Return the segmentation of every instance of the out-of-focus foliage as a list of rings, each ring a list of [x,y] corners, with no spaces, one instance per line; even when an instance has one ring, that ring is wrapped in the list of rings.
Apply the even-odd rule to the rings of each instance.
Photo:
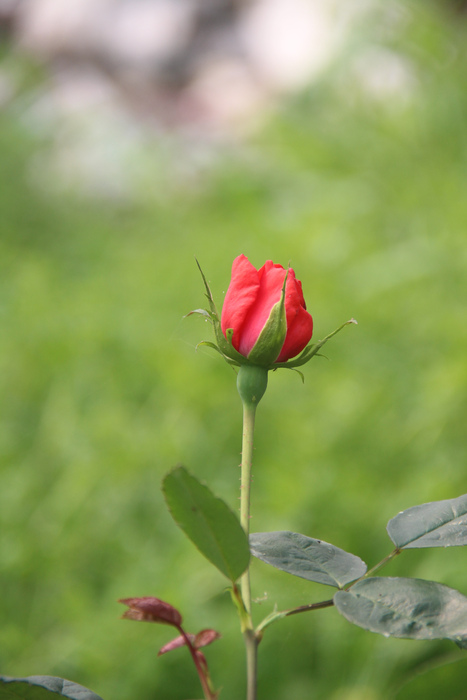
[[[396,32],[378,23],[378,12],[341,60],[294,103],[287,105],[238,157],[228,157],[195,189],[185,183],[158,192],[144,191],[138,204],[96,204],[65,193],[52,182],[38,189],[38,154],[48,145],[29,136],[14,107],[0,115],[0,581],[0,669],[7,676],[44,674],[68,677],[110,700],[179,700],[200,692],[185,649],[156,661],[157,649],[170,638],[164,629],[122,621],[118,597],[154,595],[180,608],[189,631],[215,626],[224,638],[207,652],[214,682],[222,687],[223,700],[242,698],[244,653],[236,616],[221,579],[171,522],[160,489],[162,477],[174,464],[183,463],[236,508],[242,412],[232,371],[207,348],[195,352],[196,343],[210,336],[210,328],[197,318],[181,319],[186,312],[204,305],[203,287],[193,258],[198,257],[220,306],[234,257],[243,251],[257,267],[270,258],[285,265],[290,261],[302,283],[319,339],[353,315],[360,324],[343,330],[305,370],[305,386],[291,372],[274,373],[258,413],[252,506],[254,531],[290,530],[329,542],[363,558],[371,567],[393,548],[384,527],[398,511],[423,502],[458,496],[466,492],[467,354],[467,196],[467,23],[423,0],[395,5]],[[282,621],[267,630],[260,648],[260,698],[274,699],[379,700],[423,669],[433,681],[411,681],[410,700],[458,697],[465,684],[467,658],[451,644],[385,639],[351,626],[331,608]],[[323,586],[294,578],[254,560],[252,570],[257,621],[273,610],[321,600],[329,595]],[[434,579],[467,593],[465,549],[404,552],[383,574]],[[442,659],[459,659],[446,696]],[[400,79],[393,83],[383,69],[390,61]]]

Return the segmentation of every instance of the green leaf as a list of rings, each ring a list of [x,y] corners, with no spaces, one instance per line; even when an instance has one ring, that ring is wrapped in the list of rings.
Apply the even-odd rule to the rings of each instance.
[[[347,591],[338,591],[334,597],[335,606],[346,619],[363,628],[387,636],[425,640],[446,638],[456,642],[460,646],[465,646],[467,639],[467,598],[459,592],[439,583],[418,579],[373,577],[358,582]]]
[[[367,569],[366,564],[358,557],[323,541],[318,540],[296,533],[288,531],[276,531],[278,532],[258,533],[250,534],[250,551],[254,556],[275,567],[290,574],[312,581],[340,588],[346,584],[364,575]]]
[[[388,534],[395,545],[401,549],[435,547],[462,546],[467,544],[467,494],[454,499],[437,501],[413,507],[400,513],[390,520],[387,526]]]
[[[205,557],[215,565],[226,577],[234,583],[249,565],[249,550],[247,538],[237,516],[224,501],[214,495],[207,486],[201,483],[183,467],[175,467],[163,480],[163,489],[168,506],[175,521]]]
[[[102,700],[102,698],[93,692],[82,686],[70,681],[61,678],[49,676],[32,676],[24,678],[16,678],[5,676],[0,676],[0,700],[53,700],[53,696],[58,696],[74,700]]]

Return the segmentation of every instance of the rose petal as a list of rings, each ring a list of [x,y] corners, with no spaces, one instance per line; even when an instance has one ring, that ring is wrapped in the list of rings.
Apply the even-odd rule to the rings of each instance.
[[[284,280],[286,272],[281,266],[272,264],[272,261],[268,261],[259,272],[260,280],[260,285],[255,302],[251,307],[243,326],[241,333],[241,337],[239,347],[239,352],[245,356],[247,356],[255,344],[261,332],[269,317],[272,307],[280,300]]]
[[[232,270],[231,281],[225,297],[221,317],[221,328],[224,335],[229,328],[233,328],[233,335],[232,342],[237,351],[239,347],[240,336],[246,318],[251,308],[255,303],[260,285],[258,277],[258,272],[255,268],[244,255],[240,255],[233,261]]]
[[[306,309],[301,283],[297,280],[293,269],[286,270],[280,265],[269,260],[257,271],[243,254],[234,259],[232,267],[232,278],[226,295],[222,312],[221,325],[224,336],[229,328],[233,329],[233,345],[242,355],[248,358],[270,317],[273,307],[280,301],[284,279],[287,273],[285,304],[287,327],[286,339],[275,360],[268,359],[276,352],[272,347],[265,354],[265,362],[284,362],[296,356],[304,349],[311,339],[313,330],[313,319]],[[262,353],[255,351],[255,360],[261,365]]]
[[[285,302],[287,323],[287,335],[283,346],[276,362],[283,362],[294,357],[304,349],[311,339],[313,330],[313,321],[312,317],[306,310],[306,305],[303,295],[301,282],[296,279],[294,271],[290,268],[286,286],[286,298]]]
[[[300,307],[297,311],[291,324],[288,328],[286,339],[276,362],[284,362],[298,355],[308,344],[311,339],[313,331],[313,320],[310,314],[304,308]]]

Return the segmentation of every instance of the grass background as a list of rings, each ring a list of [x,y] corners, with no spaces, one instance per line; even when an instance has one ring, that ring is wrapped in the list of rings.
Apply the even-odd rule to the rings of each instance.
[[[89,201],[54,185],[38,189],[30,180],[30,160],[48,146],[28,131],[12,108],[0,114],[0,581],[0,670],[6,675],[58,674],[90,687],[107,700],[176,700],[201,694],[187,655],[182,649],[157,661],[156,650],[171,637],[170,629],[121,621],[117,598],[153,594],[180,607],[190,632],[213,625],[224,637],[206,651],[215,683],[223,686],[222,700],[236,700],[243,695],[243,649],[236,618],[221,576],[207,564],[170,520],[159,487],[168,468],[182,462],[236,509],[242,413],[231,370],[209,350],[194,347],[211,333],[202,319],[182,316],[205,303],[194,256],[199,259],[220,307],[228,283],[232,258],[244,252],[257,267],[267,259],[293,266],[302,284],[319,339],[353,315],[360,325],[348,327],[326,347],[328,360],[316,358],[305,369],[305,386],[290,372],[274,373],[258,414],[253,496],[253,531],[289,529],[332,542],[374,564],[392,549],[384,528],[388,519],[409,506],[466,493],[467,349],[467,196],[467,23],[430,1],[396,3],[398,32],[386,33],[377,13],[321,80],[280,110],[246,147],[221,159],[199,186],[159,182],[157,192],[147,184],[135,203]],[[285,620],[269,629],[260,648],[259,697],[267,699],[378,700],[396,695],[401,699],[461,698],[467,676],[466,657],[453,644],[387,640],[349,625],[333,608]],[[252,568],[256,620],[274,609],[326,599],[332,589],[292,578],[255,561]],[[375,45],[394,51],[409,64],[413,81],[405,99],[368,97],[352,69],[356,60],[368,61]],[[465,550],[405,552],[383,572],[438,580],[467,593]]]

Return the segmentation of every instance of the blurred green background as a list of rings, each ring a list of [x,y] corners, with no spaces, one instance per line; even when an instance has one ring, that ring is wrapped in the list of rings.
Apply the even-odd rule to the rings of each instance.
[[[258,268],[267,259],[294,267],[314,319],[317,340],[353,316],[360,325],[348,327],[325,348],[328,359],[316,358],[305,368],[305,385],[291,372],[274,373],[258,413],[251,530],[289,529],[333,543],[374,564],[392,549],[385,530],[387,520],[408,506],[467,493],[467,239],[467,21],[439,2],[400,2],[400,31],[387,39],[376,12],[342,57],[310,88],[286,103],[244,147],[219,158],[199,184],[161,177],[156,190],[145,182],[137,201],[100,201],[30,178],[31,163],[48,145],[19,119],[17,103],[0,113],[0,460],[0,671],[7,675],[47,674],[67,677],[93,689],[106,700],[176,700],[201,696],[196,675],[184,649],[157,660],[157,649],[171,638],[171,629],[120,620],[118,598],[153,594],[181,608],[189,632],[215,626],[224,638],[205,651],[223,700],[238,700],[244,693],[242,641],[225,583],[176,528],[166,510],[160,490],[161,477],[177,462],[185,465],[237,509],[242,412],[232,371],[208,349],[194,349],[212,331],[199,317],[182,318],[189,310],[204,306],[203,286],[193,258],[199,259],[220,307],[234,257],[244,252]],[[349,625],[333,608],[287,619],[268,629],[260,648],[259,697],[269,700],[463,699],[467,677],[467,657],[448,642],[430,643],[385,639]],[[252,572],[257,622],[272,610],[329,598],[332,589],[295,579],[254,560]],[[412,80],[404,99],[368,97],[350,69],[355,59],[368,60],[374,44],[395,52],[410,65]],[[467,554],[460,549],[405,552],[383,572],[432,579],[467,592]],[[17,61],[24,75],[24,95],[42,76],[5,49],[4,60]]]

